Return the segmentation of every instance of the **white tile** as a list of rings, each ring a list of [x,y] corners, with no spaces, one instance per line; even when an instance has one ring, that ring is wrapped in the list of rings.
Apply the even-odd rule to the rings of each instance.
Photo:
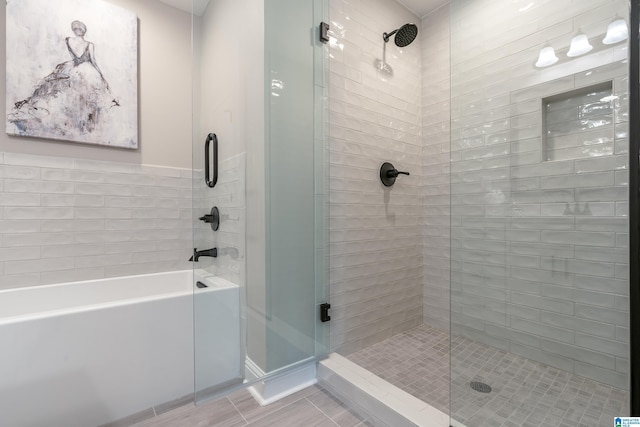
[[[50,271],[41,275],[41,284],[45,285],[48,284],[56,284],[70,282],[101,279],[104,278],[104,271],[100,268],[96,268],[82,269],[77,267],[71,270]]]
[[[5,219],[14,219],[18,220],[23,219],[27,220],[54,219],[69,219],[73,218],[73,209],[66,207],[49,207],[45,208],[39,207],[14,207],[3,207]]]
[[[128,219],[107,219],[104,223],[105,230],[134,230],[155,228],[154,225],[155,224],[154,220]]]
[[[576,345],[597,351],[603,353],[625,358],[629,357],[629,345],[626,343],[600,337],[595,337],[591,335],[579,333],[576,333],[575,338]]]
[[[77,256],[75,260],[77,270],[78,269],[86,269],[124,264],[130,264],[132,260],[132,255],[128,253],[119,253],[117,254],[112,254],[92,255],[88,254],[85,256]]]
[[[64,233],[51,233],[47,232],[33,233],[26,233],[11,234],[4,234],[2,241],[2,246],[8,247],[29,246],[40,246],[64,244],[70,244],[74,243],[74,237],[72,234]]]
[[[622,312],[616,310],[583,304],[575,304],[575,314],[577,317],[602,322],[609,323],[620,326],[628,326],[628,313]]]
[[[104,230],[104,220],[79,220],[75,219],[73,220],[45,220],[41,221],[41,230],[49,232],[74,232],[85,231]]]
[[[591,364],[606,369],[615,369],[615,356],[610,354],[589,350],[580,346],[572,345],[561,342],[551,340],[543,339],[541,347],[542,349],[551,353],[560,354],[578,361]]]
[[[133,248],[120,248],[128,253],[104,255],[103,243],[128,242],[143,224],[112,222],[132,218],[131,207],[156,208],[157,198],[147,196],[151,193],[162,195],[159,216],[178,219],[184,223],[163,223],[164,230],[155,229],[155,222],[147,221],[142,231],[148,233],[150,240],[144,244],[150,248],[155,247],[157,239],[164,241],[181,237],[180,230],[191,230],[191,172],[183,169],[71,159],[63,159],[4,153],[3,175],[7,180],[1,184],[0,202],[4,207],[0,212],[0,227],[3,261],[10,262],[0,272],[15,278],[14,271],[27,272],[27,266],[19,260],[33,259],[37,265],[32,268],[34,272],[29,280],[13,280],[14,285],[3,282],[3,287],[57,283],[61,281],[93,279],[113,275],[116,269],[108,268],[106,273],[103,267],[131,262]],[[192,242],[183,239],[163,253],[164,267],[155,263],[152,269],[147,262],[130,271],[157,271],[166,268],[177,268]],[[94,257],[101,260],[87,267],[69,257],[89,258]],[[156,187],[159,180],[169,187],[160,191]],[[41,281],[39,271],[50,271]],[[142,197],[133,197],[132,184],[136,190]],[[110,246],[108,250],[113,251],[116,247]],[[173,250],[173,258],[167,254]],[[176,229],[166,229],[170,225]]]
[[[100,244],[74,244],[70,245],[53,245],[43,246],[41,249],[41,257],[44,259],[48,258],[69,257],[103,254],[104,252],[104,246]]]
[[[42,206],[58,206],[81,207],[98,207],[104,205],[104,196],[96,195],[97,196],[85,195],[62,195],[42,194],[40,198]]]
[[[41,194],[23,193],[0,193],[0,206],[40,206],[41,202]]]
[[[3,167],[4,173],[3,177],[7,179],[26,180],[40,180],[40,169],[35,167],[15,166],[6,165]]]
[[[131,275],[146,274],[165,271],[163,264],[159,264],[154,262],[155,263],[132,264],[128,264],[108,266],[104,268],[106,278],[113,277],[119,277],[125,275]]]
[[[104,250],[106,254],[128,253],[141,252],[152,252],[156,250],[156,246],[155,242],[150,242],[143,244],[139,242],[109,242],[105,243]]]
[[[114,208],[106,208],[98,207],[100,208],[88,207],[75,207],[74,210],[74,217],[80,219],[91,219],[108,218],[112,219],[116,218],[121,219],[132,218],[132,212],[130,209]]]
[[[48,156],[45,157],[41,156],[36,156],[27,154],[13,153],[6,152],[4,155],[4,163],[8,165],[14,165],[32,167],[45,167],[65,169],[72,169],[74,165],[74,160],[72,159],[60,158]]]
[[[4,191],[12,193],[18,193],[22,192],[33,193],[54,193],[70,194],[74,192],[74,184],[70,183],[58,182],[34,181],[14,180],[4,180]]]
[[[40,222],[36,220],[0,220],[0,233],[38,233],[41,229]]]
[[[91,184],[79,183],[75,185],[75,193],[80,194],[114,196],[128,196],[132,195],[132,191],[131,187],[119,185],[103,184]]]
[[[4,269],[5,274],[15,274],[35,272],[43,272],[74,269],[74,258],[52,258],[50,259],[42,259],[35,263],[33,260],[25,261],[13,261],[5,262]]]
[[[104,198],[105,206],[117,208],[118,207],[130,208],[139,207],[152,207],[156,206],[159,202],[157,198],[143,197],[119,197],[107,196]],[[185,204],[181,201],[175,201],[175,199],[169,199],[174,201],[179,204]]]
[[[114,162],[90,160],[86,159],[76,159],[74,162],[74,167],[68,168],[71,169],[106,172],[123,173],[134,173],[139,172],[142,168],[142,166],[137,164],[120,163]]]
[[[40,247],[13,247],[11,248],[4,248],[0,249],[0,258],[4,261],[31,260],[36,260],[40,258]]]
[[[559,262],[552,258],[542,258],[541,263],[542,268],[556,271],[560,271],[568,273],[576,273],[604,277],[614,277],[614,264],[594,261],[566,260]]]
[[[615,236],[613,233],[599,232],[583,232],[553,231],[542,231],[541,238],[542,242],[557,243],[563,243],[590,246],[607,246],[611,247],[615,246]]]
[[[36,286],[41,284],[40,278],[41,274],[38,272],[35,273],[31,272],[30,273],[12,274],[6,274],[0,275],[0,289],[12,289],[32,286]]]

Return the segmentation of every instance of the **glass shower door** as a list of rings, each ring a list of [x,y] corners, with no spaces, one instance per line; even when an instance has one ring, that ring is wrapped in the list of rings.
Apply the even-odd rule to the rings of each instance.
[[[326,138],[324,119],[325,62],[324,45],[317,39],[317,27],[325,11],[325,1],[244,1],[222,0],[209,3],[201,15],[194,15],[194,130],[193,153],[194,246],[197,254],[204,250],[194,267],[195,349],[196,368],[195,377],[196,399],[206,398],[232,388],[267,379],[291,368],[312,363],[327,352],[328,325],[319,321],[319,307],[328,294],[325,276],[326,215],[324,161]],[[205,152],[205,140],[209,140],[209,151]]]
[[[327,353],[328,324],[320,321],[320,304],[327,301],[328,287],[326,280],[325,251],[328,229],[326,225],[327,218],[325,150],[327,146],[325,127],[326,49],[319,39],[319,25],[326,13],[325,1],[278,0],[269,2],[265,12],[265,86],[269,89],[266,96],[265,151],[266,283],[263,306],[266,321],[264,328],[267,350],[264,361],[267,372],[284,367],[295,362]]]
[[[193,232],[195,258],[194,263],[194,312],[195,390],[197,400],[220,393],[245,381],[246,329],[246,279],[247,257],[246,232],[247,213],[246,166],[247,148],[242,137],[248,121],[240,112],[241,104],[238,92],[244,73],[243,57],[233,49],[225,35],[234,30],[236,24],[246,13],[246,5],[225,1],[209,2],[201,15],[193,15],[194,110],[193,115]],[[261,36],[258,27],[246,32],[233,43],[248,42],[247,48],[255,48],[257,44],[248,39]],[[255,25],[260,24],[260,16],[250,17]]]
[[[451,419],[466,426],[598,426],[613,425],[613,417],[628,414],[629,331],[628,224],[628,66],[627,55],[628,1],[591,1],[585,2],[453,0],[451,4],[451,226]]]

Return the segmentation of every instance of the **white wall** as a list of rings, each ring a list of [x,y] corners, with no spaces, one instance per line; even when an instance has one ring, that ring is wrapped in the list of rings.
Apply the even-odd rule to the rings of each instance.
[[[609,46],[600,43],[610,22],[617,16],[627,16],[627,2],[594,0],[567,2],[541,1],[522,11],[520,3],[490,0],[452,1],[451,27],[452,41],[451,217],[452,231],[452,332],[602,382],[626,389],[628,373],[628,270],[627,153],[628,139],[626,43]],[[543,161],[542,99],[612,79],[617,98],[611,112],[591,121],[585,109],[577,105],[584,121],[567,123],[565,131],[579,148],[555,161]],[[595,47],[592,53],[572,60],[565,56],[571,39],[579,29],[587,34]],[[561,61],[543,70],[533,67],[539,51],[547,42],[555,48]],[[596,144],[581,128],[598,128],[600,120],[612,122],[606,141]]]
[[[449,5],[447,4],[423,17],[421,30],[422,40],[422,139],[423,144],[422,165],[424,204],[424,236],[423,243],[424,259],[423,319],[425,324],[447,330],[450,326],[450,85],[450,58]]]
[[[117,149],[73,143],[14,137],[0,134],[0,275],[0,288],[7,288],[190,268],[191,226],[191,16],[154,0],[134,1],[119,0],[114,3],[135,11],[139,18],[139,44],[140,148],[136,150]],[[0,9],[0,21],[5,19],[4,4]],[[5,50],[4,33],[0,49]],[[0,73],[4,77],[5,66],[1,66]],[[3,84],[0,96],[5,96]]]
[[[139,150],[116,149],[84,144],[10,136],[0,132],[0,151],[48,156],[89,159],[185,168],[191,168],[190,135],[191,131],[191,15],[155,0],[110,0],[110,2],[138,13],[139,23]],[[4,30],[0,36],[0,57],[5,58],[6,44]],[[5,22],[6,3],[0,7],[0,21]],[[5,64],[0,69],[0,82],[5,80]],[[5,98],[5,84],[0,86],[0,97]],[[3,106],[1,115],[5,117],[6,113]]]
[[[2,217],[0,221],[0,288],[9,288],[146,273],[188,269],[191,243],[191,170],[57,157],[46,157],[4,152],[0,157],[0,166],[3,172],[3,190],[0,194]]]
[[[422,166],[421,127],[421,36],[406,48],[400,49],[391,40],[387,45],[387,61],[394,71],[393,76],[377,71],[373,63],[382,57],[383,42],[382,34],[409,22],[419,24],[421,20],[393,0],[375,0],[355,3],[343,0],[331,1],[331,31],[333,39],[330,54],[330,134],[330,286],[332,310],[331,333],[331,348],[347,354],[422,323],[423,249]],[[411,176],[400,176],[392,188],[383,187],[379,178],[379,168],[384,161],[392,162],[399,170],[411,172]]]

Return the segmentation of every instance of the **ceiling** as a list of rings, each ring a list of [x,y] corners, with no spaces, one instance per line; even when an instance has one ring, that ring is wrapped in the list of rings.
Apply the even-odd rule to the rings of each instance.
[[[438,7],[448,2],[450,0],[398,0],[398,2],[402,4],[418,16],[422,17]],[[193,1],[193,12],[197,15],[202,15],[210,0],[161,0],[160,1],[184,11],[188,12],[192,12],[192,1]]]
[[[446,3],[450,0],[398,0],[398,2],[404,5],[408,9],[420,17],[423,17],[433,10]]]
[[[193,8],[193,13],[200,16],[206,8],[210,0],[193,0],[193,7],[192,4],[192,0],[159,0],[162,2],[172,6],[178,9],[191,13]]]

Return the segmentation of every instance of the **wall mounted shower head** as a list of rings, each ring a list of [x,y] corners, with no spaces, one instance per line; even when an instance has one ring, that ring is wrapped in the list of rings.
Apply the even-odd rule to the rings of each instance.
[[[411,23],[407,23],[401,27],[389,33],[383,33],[383,38],[385,42],[388,42],[390,37],[395,34],[395,44],[399,47],[405,47],[412,43],[415,39],[418,33],[418,28],[415,24]]]

